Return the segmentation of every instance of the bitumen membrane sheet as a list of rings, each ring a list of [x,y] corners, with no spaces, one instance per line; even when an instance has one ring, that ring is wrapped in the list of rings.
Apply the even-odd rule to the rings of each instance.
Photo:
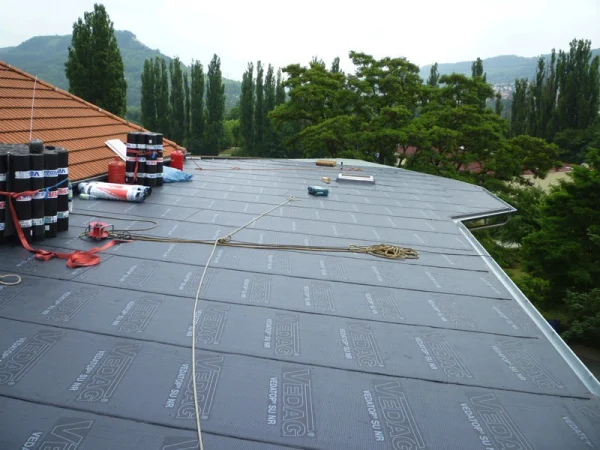
[[[204,448],[210,449],[581,449],[600,448],[600,402],[595,384],[532,313],[457,218],[512,211],[511,207],[477,186],[397,169],[363,166],[363,173],[375,176],[375,185],[331,181],[329,197],[309,197],[307,186],[322,185],[321,176],[335,177],[339,171],[300,161],[200,161],[202,172],[188,160],[185,169],[195,175],[191,182],[165,185],[140,204],[99,200],[75,200],[69,230],[39,246],[65,252],[97,246],[78,237],[90,220],[100,220],[132,233],[156,221],[156,227],[143,233],[157,237],[213,240],[232,231],[292,196],[296,198],[235,235],[234,240],[258,243],[331,246],[370,245],[385,242],[413,248],[421,253],[419,259],[387,260],[359,253],[329,253],[217,247],[203,284],[196,313],[193,308],[200,277],[212,249],[208,244],[129,242],[101,252],[102,263],[92,268],[67,269],[64,260],[40,261],[18,245],[0,245],[0,274],[17,273],[24,279],[18,286],[0,286],[0,449],[180,450],[198,448],[191,367],[192,321],[196,320],[196,379]]]

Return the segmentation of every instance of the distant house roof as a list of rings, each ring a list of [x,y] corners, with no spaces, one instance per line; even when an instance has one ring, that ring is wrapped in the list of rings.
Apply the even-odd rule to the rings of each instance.
[[[35,83],[35,77],[0,60],[0,142],[9,143],[27,143],[30,139],[30,131],[34,83],[35,87],[35,99],[33,111],[33,129],[32,138],[42,139],[44,143],[66,148],[69,152],[70,177],[74,180],[80,180],[101,175],[107,172],[109,162],[115,155],[105,144],[106,140],[117,139],[125,141],[127,131],[145,131],[142,127],[128,122],[69,93],[40,80]],[[165,158],[174,150],[181,147],[169,140],[164,140]]]

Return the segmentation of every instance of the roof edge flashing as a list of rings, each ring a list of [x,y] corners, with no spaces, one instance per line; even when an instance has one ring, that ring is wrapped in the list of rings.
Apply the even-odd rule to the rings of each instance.
[[[476,251],[480,255],[484,256],[483,260],[492,272],[522,308],[542,333],[554,347],[575,373],[589,391],[595,396],[600,397],[600,383],[592,373],[552,327],[512,280],[502,269],[459,218],[454,220],[463,235]]]

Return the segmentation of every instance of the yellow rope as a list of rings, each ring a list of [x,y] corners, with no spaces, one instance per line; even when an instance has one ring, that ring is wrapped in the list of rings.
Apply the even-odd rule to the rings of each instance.
[[[239,241],[232,241],[231,237],[241,229],[238,229],[230,234],[218,239],[217,245],[221,246],[253,249],[297,251],[343,253],[362,253],[386,259],[419,259],[419,252],[413,249],[385,243],[371,245],[367,246],[351,245],[347,247],[323,246],[300,245],[288,244],[262,244]],[[150,242],[192,244],[199,244],[214,245],[216,241],[208,240],[200,240],[177,238],[166,238],[143,235],[133,234],[123,231],[108,232],[108,237],[112,239]],[[88,238],[86,231],[80,234],[80,238]]]
[[[7,274],[3,275],[0,275],[0,285],[9,286],[14,286],[19,284],[23,281],[22,280],[20,276],[16,274]],[[7,278],[11,278],[11,277],[16,279],[16,280],[12,282],[6,281],[2,281]]]

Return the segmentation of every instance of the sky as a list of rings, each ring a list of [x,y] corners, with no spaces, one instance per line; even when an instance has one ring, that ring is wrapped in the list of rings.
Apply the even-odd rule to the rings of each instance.
[[[314,55],[329,63],[338,55],[344,70],[352,69],[348,56],[350,50],[361,51],[379,57],[405,57],[419,66],[433,63],[467,61],[501,55],[535,56],[549,52],[553,48],[566,48],[573,38],[591,39],[593,48],[600,48],[600,0],[387,0],[305,0],[301,2],[266,0],[223,0],[219,1],[169,0],[104,0],[104,4],[117,30],[130,30],[144,44],[169,56],[179,56],[187,65],[192,59],[201,61],[206,67],[215,52],[220,57],[224,77],[240,80],[248,62],[260,60],[278,67],[293,63],[307,64]],[[73,23],[87,11],[93,10],[94,1],[82,0],[0,0],[3,21],[0,30],[0,47],[14,46],[35,35],[62,35],[71,33]]]

